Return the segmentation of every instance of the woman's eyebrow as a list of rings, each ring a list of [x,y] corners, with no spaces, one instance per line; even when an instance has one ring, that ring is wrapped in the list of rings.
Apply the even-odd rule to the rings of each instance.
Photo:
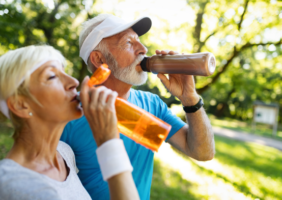
[[[54,65],[50,64],[50,65],[45,66],[42,70],[39,75],[40,76],[49,68],[57,69],[58,68]]]

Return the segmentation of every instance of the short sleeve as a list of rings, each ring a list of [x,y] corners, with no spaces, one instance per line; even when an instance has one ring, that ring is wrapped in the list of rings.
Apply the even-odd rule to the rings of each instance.
[[[59,152],[63,157],[70,165],[70,167],[72,167],[76,172],[77,174],[79,171],[76,165],[75,156],[73,151],[69,145],[61,141],[60,141],[57,149]]]
[[[159,102],[155,105],[158,105],[159,112],[156,113],[158,113],[157,117],[158,117],[164,121],[172,126],[171,130],[167,138],[166,137],[166,141],[170,139],[177,131],[183,127],[186,123],[181,120],[180,118],[173,114],[166,104],[156,95],[154,95],[155,101]]]

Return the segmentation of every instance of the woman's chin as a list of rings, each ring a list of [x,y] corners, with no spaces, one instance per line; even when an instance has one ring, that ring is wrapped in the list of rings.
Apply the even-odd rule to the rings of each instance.
[[[73,113],[73,114],[69,116],[72,116],[70,120],[71,121],[79,118],[83,116],[83,110],[81,106],[80,106],[76,107],[76,108]]]
[[[83,110],[81,106],[77,107],[77,115],[76,119],[82,117],[83,115]]]

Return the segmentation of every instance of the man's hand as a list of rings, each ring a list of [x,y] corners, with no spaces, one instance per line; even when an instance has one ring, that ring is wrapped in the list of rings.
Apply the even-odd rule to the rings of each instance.
[[[194,78],[192,75],[178,74],[169,74],[169,78],[168,78],[163,74],[158,74],[158,77],[164,85],[173,96],[175,96],[182,102],[183,106],[192,106],[198,103],[199,99],[199,97],[195,89],[195,85]],[[165,50],[159,51],[161,50],[156,50],[156,54],[167,55],[174,55],[179,54],[178,52],[174,51]]]
[[[82,83],[80,96],[83,107],[84,114],[88,121],[92,131],[93,135],[98,147],[103,143],[111,139],[119,137],[117,125],[117,120],[115,106],[115,101],[118,94],[107,88],[103,86],[97,87],[98,88],[88,86],[89,77],[86,77]]]
[[[168,141],[172,145],[187,155],[195,159],[203,161],[212,159],[214,157],[215,151],[214,139],[211,125],[207,116],[203,108],[200,108],[197,112],[193,113],[186,113],[187,124],[177,131]],[[173,95],[180,99],[183,106],[193,106],[197,104],[199,100],[199,97],[195,89],[195,84],[194,79],[192,75],[178,74],[169,74],[169,79],[163,74],[158,74],[158,76],[161,80],[164,85],[169,91]],[[174,55],[179,53],[173,51],[163,50],[161,51],[157,50],[155,54],[170,55]]]

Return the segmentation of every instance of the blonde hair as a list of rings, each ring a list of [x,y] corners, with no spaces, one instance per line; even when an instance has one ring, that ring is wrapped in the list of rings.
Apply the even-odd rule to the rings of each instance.
[[[80,31],[79,40],[79,48],[81,48],[83,43],[87,37],[91,32],[94,29],[106,19],[108,17],[113,15],[107,14],[100,14],[95,17],[86,21],[82,24],[83,27],[81,33]],[[101,52],[102,54],[106,54],[108,51],[107,45],[106,44],[104,40],[103,40],[92,50],[97,50]],[[94,66],[91,62],[89,58],[88,57],[87,66],[89,71],[93,73],[95,71],[95,67]]]
[[[15,50],[10,51],[0,57],[0,99],[7,100],[9,97],[14,96],[16,101],[19,94],[30,98],[36,102],[39,103],[30,93],[28,89],[30,76],[32,73],[33,67],[41,62],[43,62],[47,59],[60,61],[63,65],[65,63],[65,59],[61,53],[57,50],[52,47],[47,45],[43,45],[37,46],[32,45],[32,46],[23,47]],[[23,120],[17,116],[9,110],[9,114],[12,122],[14,126],[15,130],[13,137],[15,140],[18,136],[18,134],[21,129],[23,125]],[[21,84],[21,79],[23,81]]]

